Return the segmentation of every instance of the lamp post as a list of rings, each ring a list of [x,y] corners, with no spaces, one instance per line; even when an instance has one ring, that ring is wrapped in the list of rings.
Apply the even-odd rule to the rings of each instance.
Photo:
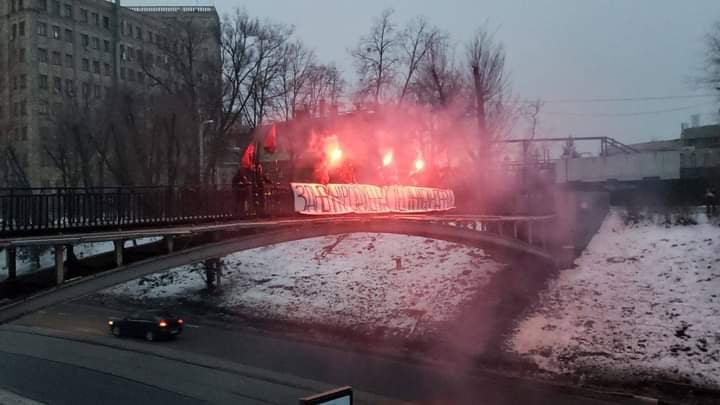
[[[199,156],[199,184],[203,184],[204,182],[203,169],[204,171],[204,130],[207,125],[214,124],[214,120],[205,120],[199,125],[198,132]]]

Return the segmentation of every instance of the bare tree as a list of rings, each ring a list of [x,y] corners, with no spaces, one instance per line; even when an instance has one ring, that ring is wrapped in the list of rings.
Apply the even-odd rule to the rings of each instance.
[[[280,67],[279,82],[281,92],[280,101],[277,106],[279,110],[279,118],[283,120],[291,120],[295,115],[295,110],[302,101],[304,94],[309,83],[315,63],[315,56],[313,52],[308,50],[301,42],[297,41],[287,45],[284,54],[283,60]]]
[[[720,89],[720,21],[714,23],[710,32],[705,36],[706,46],[706,72],[703,81],[707,83],[714,90]]]
[[[400,103],[404,100],[417,73],[426,56],[440,35],[438,29],[431,27],[427,21],[422,17],[418,17],[409,23],[402,32],[398,35],[398,41],[401,51],[401,56],[400,60],[403,66],[403,75],[399,98]]]
[[[501,43],[496,42],[491,34],[487,32],[485,28],[480,28],[467,46],[467,58],[471,73],[475,103],[475,111],[480,137],[487,141],[492,139],[493,135],[489,130],[488,121],[489,116],[493,111],[497,113],[504,93],[507,89],[508,83],[505,73],[505,52]]]
[[[445,35],[436,34],[429,45],[425,59],[420,63],[416,79],[414,80],[413,89],[418,101],[423,104],[427,104],[437,108],[446,108],[459,98],[464,88],[463,76],[457,65],[449,38]]]
[[[529,139],[534,139],[536,135],[537,128],[539,123],[539,117],[540,111],[544,104],[540,99],[534,101],[527,104],[524,109],[523,114],[529,122],[530,126],[530,134]]]
[[[257,60],[251,73],[250,99],[246,109],[245,119],[251,128],[259,127],[268,113],[274,105],[283,95],[284,90],[278,79],[281,77],[282,67],[285,60],[286,45],[292,33],[292,29],[284,25],[267,22],[258,29],[255,48]]]
[[[330,106],[337,107],[345,85],[345,83],[341,76],[340,72],[334,64],[327,65],[316,65],[312,66],[309,72],[309,79],[302,100],[304,107],[310,114],[315,115],[319,114],[320,104],[323,102],[329,103]]]
[[[396,75],[396,66],[400,60],[397,53],[398,41],[395,31],[395,26],[391,19],[394,11],[388,8],[374,21],[369,35],[362,37],[354,49],[350,52],[355,64],[357,73],[359,77],[359,85],[358,94],[361,98],[372,97],[373,102],[377,105],[383,100],[387,88],[392,85]]]

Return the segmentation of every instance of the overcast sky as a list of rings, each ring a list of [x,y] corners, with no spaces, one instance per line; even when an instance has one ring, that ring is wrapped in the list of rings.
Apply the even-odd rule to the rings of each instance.
[[[252,15],[271,18],[294,26],[300,39],[313,48],[322,62],[334,62],[343,69],[348,81],[354,77],[347,50],[368,30],[374,16],[389,6],[395,10],[397,22],[401,24],[414,16],[423,15],[461,43],[467,41],[478,26],[486,22],[496,31],[496,38],[505,44],[514,93],[522,98],[547,100],[541,119],[540,136],[611,136],[623,142],[679,137],[681,122],[689,122],[691,114],[701,113],[704,124],[716,120],[714,113],[720,105],[714,98],[693,98],[653,101],[600,103],[553,103],[552,100],[633,97],[695,95],[713,93],[696,85],[703,63],[703,38],[713,21],[720,19],[720,0],[585,0],[442,0],[215,0],[214,4],[221,15],[241,6]],[[209,4],[203,0],[185,2],[161,0],[152,4]],[[672,110],[677,111],[649,114],[644,113]]]

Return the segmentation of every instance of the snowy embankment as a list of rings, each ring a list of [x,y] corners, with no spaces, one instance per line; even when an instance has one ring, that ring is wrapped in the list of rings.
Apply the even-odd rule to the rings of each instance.
[[[21,275],[54,265],[54,255],[52,247],[48,247],[40,252],[39,257],[39,266],[35,266],[29,255],[27,248],[19,250],[16,265],[16,269],[17,275]],[[75,245],[73,251],[78,259],[109,252],[114,250],[114,246],[112,241],[87,243]],[[124,246],[129,247],[156,242],[162,238],[158,237],[149,237],[135,240],[126,241]],[[6,253],[3,249],[0,253],[0,281],[7,276],[6,257]]]
[[[577,259],[575,268],[564,270],[542,295],[531,316],[519,324],[514,337],[509,343],[510,349],[530,359],[541,368],[552,372],[623,379],[660,378],[716,387],[720,386],[720,227],[708,223],[704,215],[697,215],[699,224],[665,226],[654,220],[626,226],[619,210],[612,210],[582,256]]]
[[[451,243],[410,236],[379,234],[351,234],[316,238],[274,245],[233,254],[224,258],[223,291],[217,302],[219,306],[257,317],[352,328],[366,331],[383,329],[392,334],[424,334],[443,321],[450,319],[460,311],[462,304],[488,282],[493,274],[504,266],[486,256],[482,250]],[[103,294],[118,295],[134,299],[177,298],[200,299],[204,283],[199,265],[181,267],[105,290]],[[396,267],[396,258],[400,259],[400,269]]]

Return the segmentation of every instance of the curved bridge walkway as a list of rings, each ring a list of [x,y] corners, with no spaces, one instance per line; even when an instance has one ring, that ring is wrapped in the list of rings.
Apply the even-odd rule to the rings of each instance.
[[[552,263],[558,242],[553,239],[554,216],[515,217],[479,215],[459,215],[450,213],[314,216],[304,216],[293,213],[292,196],[288,188],[268,189],[260,200],[252,189],[203,189],[158,187],[138,189],[106,189],[0,190],[0,249],[5,249],[9,281],[16,279],[16,252],[18,247],[35,246],[54,247],[56,287],[30,299],[33,307],[47,305],[86,294],[148,274],[187,264],[220,257],[236,251],[289,241],[327,235],[358,232],[393,233],[427,237],[480,247],[501,255],[527,255]],[[114,269],[66,283],[66,254],[75,244],[114,241]],[[164,252],[156,257],[125,266],[124,241],[147,237],[163,237]],[[209,236],[215,242],[176,252],[176,239]],[[24,314],[25,303],[17,309]],[[10,316],[17,312],[0,310]],[[253,235],[237,237],[240,233]]]

